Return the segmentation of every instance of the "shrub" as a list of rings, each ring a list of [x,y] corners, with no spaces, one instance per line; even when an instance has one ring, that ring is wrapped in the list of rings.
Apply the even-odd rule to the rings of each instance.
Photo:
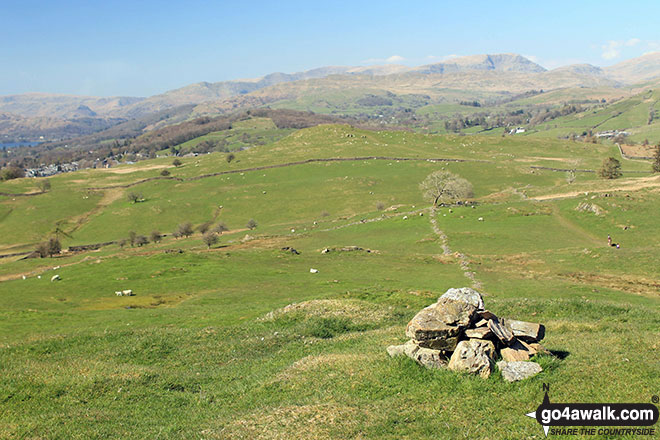
[[[144,200],[143,195],[140,193],[134,192],[130,192],[127,196],[128,200],[132,203],[143,202]]]
[[[227,153],[226,160],[229,164],[230,163],[235,159],[235,155],[233,153],[229,153],[228,155]]]
[[[247,222],[246,227],[251,230],[252,230],[256,228],[257,226],[257,222],[253,219],[251,219]]]
[[[171,173],[166,169],[165,169],[160,172],[161,177],[162,176],[166,176],[165,177],[170,175]]]
[[[10,180],[23,177],[25,176],[25,174],[24,170],[18,167],[11,166],[2,170],[1,177],[2,180]]]
[[[385,207],[384,203],[380,202],[376,204],[376,209],[380,211],[382,211]]]
[[[182,165],[182,162],[177,158],[178,159],[174,159],[172,163],[175,167],[178,167]]]

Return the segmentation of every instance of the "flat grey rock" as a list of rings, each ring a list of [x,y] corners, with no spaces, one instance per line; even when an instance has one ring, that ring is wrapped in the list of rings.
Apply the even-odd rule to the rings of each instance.
[[[460,301],[465,302],[473,306],[478,310],[484,310],[485,306],[482,297],[480,293],[473,289],[468,287],[461,288],[450,288],[441,296],[439,300],[448,299],[456,301]]]
[[[496,364],[500,370],[502,376],[506,381],[511,382],[523,380],[534,376],[542,371],[542,367],[536,362],[520,361],[511,362],[501,361]]]

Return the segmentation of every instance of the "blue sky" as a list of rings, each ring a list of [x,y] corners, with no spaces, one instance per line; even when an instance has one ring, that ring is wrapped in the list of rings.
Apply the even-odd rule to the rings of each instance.
[[[393,62],[410,65],[429,64],[457,55],[511,52],[522,54],[548,68],[583,62],[604,66],[660,49],[660,1],[516,1],[422,2],[408,1],[331,1],[315,5],[309,1],[180,1],[16,1],[0,0],[0,95],[30,92],[40,92],[113,96],[148,96],[199,81],[217,81],[261,76],[275,71],[292,72],[328,65],[361,65]]]

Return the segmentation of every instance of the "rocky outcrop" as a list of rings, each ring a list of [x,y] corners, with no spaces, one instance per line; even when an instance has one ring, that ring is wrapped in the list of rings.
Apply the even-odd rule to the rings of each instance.
[[[429,368],[448,368],[449,370],[477,374],[484,378],[489,378],[496,360],[503,359],[498,364],[506,381],[521,380],[541,372],[541,366],[528,360],[537,354],[551,354],[539,342],[545,335],[545,328],[541,324],[502,318],[485,309],[483,299],[480,293],[470,288],[452,288],[440,297],[437,302],[423,309],[414,316],[406,327],[406,335],[411,339],[404,344],[386,347],[388,353],[391,357],[404,355]],[[530,364],[519,367],[519,363]]]

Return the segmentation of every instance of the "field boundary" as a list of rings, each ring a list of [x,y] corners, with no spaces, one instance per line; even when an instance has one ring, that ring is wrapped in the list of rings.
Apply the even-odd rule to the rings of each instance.
[[[223,175],[257,171],[314,163],[352,161],[377,160],[414,161],[441,162],[473,162],[490,163],[490,161],[475,159],[437,158],[421,158],[399,157],[377,156],[365,156],[363,157],[329,158],[316,158],[293,162],[232,170],[221,171],[193,177],[185,178],[166,176],[157,176],[126,184],[100,187],[89,187],[88,190],[103,190],[117,188],[127,188],[151,181],[160,180],[174,180],[182,182],[199,180],[212,177]]]

